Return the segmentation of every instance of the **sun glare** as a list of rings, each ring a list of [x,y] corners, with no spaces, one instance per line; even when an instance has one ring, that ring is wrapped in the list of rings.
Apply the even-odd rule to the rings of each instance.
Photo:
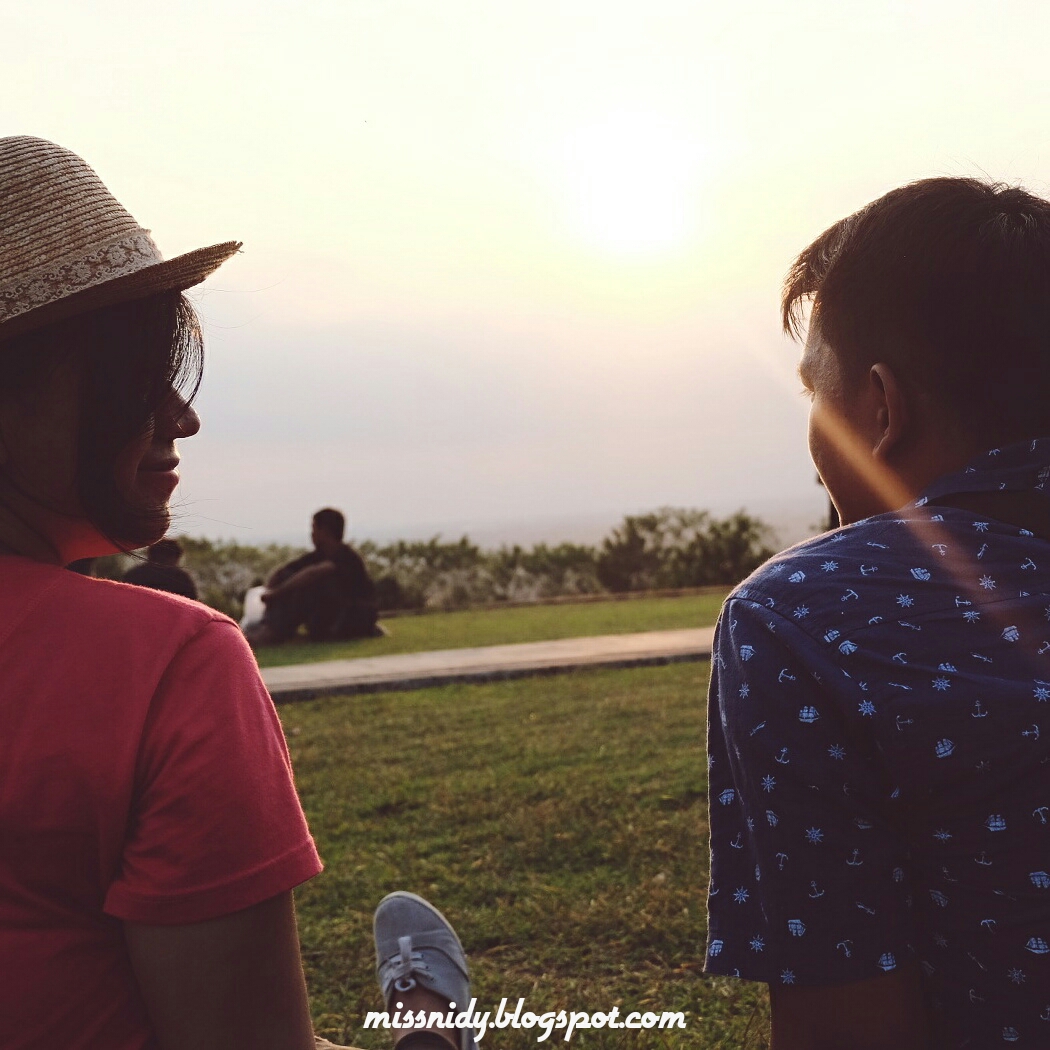
[[[593,246],[616,255],[653,254],[679,247],[696,230],[697,176],[705,153],[686,129],[649,112],[620,112],[576,129],[565,140],[561,181],[565,191],[566,219],[574,234]]]

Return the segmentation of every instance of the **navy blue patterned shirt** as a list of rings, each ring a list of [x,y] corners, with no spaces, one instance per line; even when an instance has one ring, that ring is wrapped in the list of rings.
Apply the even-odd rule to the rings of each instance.
[[[1050,543],[1022,528],[936,502],[960,492],[1050,490],[1049,437],[982,454],[961,472],[937,480],[914,505],[816,537],[770,560],[731,594],[716,630],[709,708],[711,860],[706,971],[776,984],[821,985],[866,980],[918,959],[951,1047],[1050,1047]]]

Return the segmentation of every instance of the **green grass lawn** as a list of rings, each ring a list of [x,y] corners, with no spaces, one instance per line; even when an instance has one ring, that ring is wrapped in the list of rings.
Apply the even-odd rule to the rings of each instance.
[[[712,625],[725,596],[723,592],[695,596],[555,605],[545,605],[489,610],[471,610],[398,617],[383,622],[391,637],[334,643],[311,643],[305,640],[257,651],[260,667],[438,649],[445,649]]]
[[[707,663],[627,670],[579,672],[559,677],[311,701],[281,707],[301,795],[327,871],[295,892],[316,1030],[336,1042],[367,1048],[389,1047],[389,1038],[361,1027],[368,1011],[381,1008],[374,982],[370,914],[381,896],[399,887],[431,898],[453,920],[469,953],[479,1007],[494,1010],[503,996],[539,1014],[547,1010],[684,1010],[689,1022],[685,1032],[578,1030],[571,1044],[584,1048],[764,1048],[768,1011],[763,987],[702,975],[706,857],[706,766],[702,749]],[[481,1048],[519,1050],[536,1045],[538,1031],[505,1029],[487,1034]],[[563,1041],[556,1029],[547,1044]]]

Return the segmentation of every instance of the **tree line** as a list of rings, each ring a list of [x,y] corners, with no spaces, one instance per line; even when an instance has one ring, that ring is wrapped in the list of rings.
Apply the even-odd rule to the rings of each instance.
[[[702,510],[666,507],[644,514],[627,516],[596,546],[569,543],[504,546],[485,551],[465,536],[457,541],[444,541],[438,536],[425,541],[397,541],[383,545],[367,540],[356,544],[376,584],[380,610],[447,609],[504,601],[525,602],[565,596],[737,584],[772,554],[772,530],[763,522],[741,510],[721,520]],[[202,601],[236,618],[241,615],[244,592],[252,585],[263,581],[275,567],[304,552],[302,548],[277,544],[258,546],[184,536],[178,538],[185,551],[184,567],[196,578]],[[119,578],[131,563],[132,555],[118,555],[98,562],[97,574]]]

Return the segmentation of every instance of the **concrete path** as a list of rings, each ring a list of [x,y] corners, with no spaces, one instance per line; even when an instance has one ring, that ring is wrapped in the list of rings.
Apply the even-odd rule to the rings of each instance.
[[[579,668],[645,666],[697,660],[710,656],[714,627],[576,638],[551,641],[435,651],[349,659],[267,668],[261,673],[276,703],[307,699],[314,696],[412,689],[458,682],[485,681],[563,672]]]

